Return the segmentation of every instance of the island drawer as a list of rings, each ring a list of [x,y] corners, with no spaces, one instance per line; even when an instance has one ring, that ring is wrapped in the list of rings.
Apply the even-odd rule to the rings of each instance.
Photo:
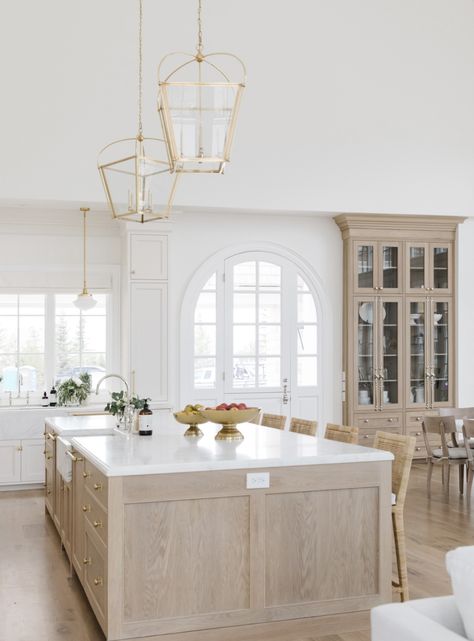
[[[90,528],[87,523],[84,534],[84,586],[92,607],[103,629],[106,621],[107,589],[107,570],[106,551],[101,549],[102,545],[95,541],[94,532],[90,532]]]
[[[369,447],[373,447],[375,436],[377,431],[382,431],[390,433],[399,434],[401,429],[397,428],[385,428],[382,430],[377,429],[361,428],[359,431],[359,444],[365,446]]]
[[[104,508],[107,508],[108,496],[108,478],[86,459],[84,463],[84,470],[83,474],[85,487],[87,488],[99,503],[101,503]]]
[[[107,513],[95,499],[95,497],[91,495],[91,491],[87,491],[84,496],[84,502],[82,508],[86,520],[89,524],[97,533],[104,545],[107,545],[108,522],[107,517]]]
[[[398,429],[400,432],[402,428],[402,414],[393,414],[373,413],[375,414],[363,415],[357,415],[354,417],[356,426],[361,430],[371,429],[373,430]]]
[[[415,412],[406,412],[406,421],[407,433],[410,429],[414,429],[421,432],[423,419],[425,416],[438,416],[440,411],[434,410],[422,410]]]

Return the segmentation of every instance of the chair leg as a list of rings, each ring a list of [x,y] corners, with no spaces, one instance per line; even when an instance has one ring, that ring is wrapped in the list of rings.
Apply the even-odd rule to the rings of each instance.
[[[400,593],[400,597],[402,602],[409,600],[408,578],[407,569],[405,538],[403,513],[399,511],[392,511],[392,519],[395,547],[399,583]]]
[[[457,467],[459,467],[459,491],[462,496],[464,489],[464,468],[465,468],[464,464],[461,464]]]
[[[429,458],[427,465],[428,465],[427,470],[427,493],[429,499],[431,496],[431,483],[433,467],[433,463]]]
[[[449,461],[445,459],[442,464],[444,489],[447,496],[449,496],[450,473],[450,468]]]
[[[466,490],[468,506],[470,506],[471,502],[471,497],[472,487],[474,476],[474,469],[469,466],[467,466],[467,483]]]

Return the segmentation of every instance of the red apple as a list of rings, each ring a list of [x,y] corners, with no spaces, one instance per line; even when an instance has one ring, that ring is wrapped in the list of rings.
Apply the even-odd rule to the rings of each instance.
[[[216,406],[215,410],[225,410],[229,409],[226,403],[221,403],[220,405]]]
[[[245,403],[239,403],[241,404],[237,404],[239,405],[237,406],[239,410],[243,410],[248,408],[247,407]]]

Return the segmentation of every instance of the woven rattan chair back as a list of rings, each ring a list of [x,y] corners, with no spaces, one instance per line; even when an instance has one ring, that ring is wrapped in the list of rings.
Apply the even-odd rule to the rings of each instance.
[[[358,444],[358,435],[359,431],[357,427],[354,427],[329,423],[328,422],[326,426],[325,437],[326,439],[353,444]]]
[[[405,501],[413,455],[415,450],[416,438],[408,436],[380,431],[376,431],[374,443],[374,448],[390,452],[394,455],[394,460],[392,464],[392,491],[396,498],[396,505],[402,510]]]
[[[290,431],[292,432],[314,436],[316,435],[317,427],[317,421],[305,420],[307,419],[292,418],[290,425]]]
[[[261,426],[271,427],[277,429],[284,430],[286,422],[286,416],[282,415],[263,413],[261,421]]]

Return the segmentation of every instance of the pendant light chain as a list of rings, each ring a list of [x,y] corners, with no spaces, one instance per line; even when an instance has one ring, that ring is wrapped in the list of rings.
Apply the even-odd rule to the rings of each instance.
[[[138,90],[138,138],[143,139],[142,112],[142,95],[143,91],[142,87],[143,83],[143,13],[143,0],[139,0],[139,67]]]
[[[203,53],[203,43],[202,20],[202,0],[198,0],[198,16],[197,20],[198,26],[198,38],[197,51],[199,58]]]

